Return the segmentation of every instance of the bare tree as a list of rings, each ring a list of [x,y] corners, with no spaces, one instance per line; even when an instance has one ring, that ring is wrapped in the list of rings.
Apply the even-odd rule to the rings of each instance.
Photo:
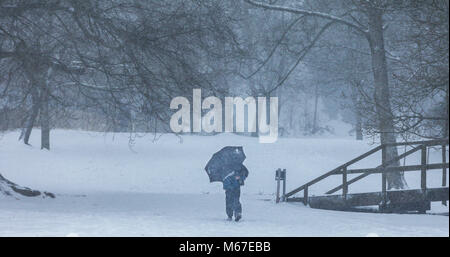
[[[118,0],[114,1],[42,1],[2,1],[0,8],[1,16],[0,35],[3,41],[0,58],[5,64],[3,74],[15,83],[24,83],[22,92],[23,105],[26,109],[22,136],[24,143],[28,144],[32,129],[39,121],[41,129],[41,148],[50,149],[50,130],[57,122],[61,123],[73,118],[72,113],[86,112],[93,113],[105,120],[106,130],[118,131],[121,127],[128,131],[133,129],[167,128],[170,112],[167,107],[173,97],[180,95],[192,95],[192,88],[201,88],[218,95],[227,92],[226,82],[233,70],[226,64],[240,56],[241,52],[235,38],[231,19],[225,11],[231,6],[220,1],[187,1],[183,2]],[[163,126],[154,125],[158,120]],[[10,86],[7,92],[12,93]]]
[[[323,25],[323,31],[327,29],[333,24],[337,24],[345,26],[352,29],[366,39],[370,49],[375,92],[374,91],[375,107],[378,118],[378,132],[380,136],[381,143],[392,143],[396,142],[396,136],[394,127],[393,114],[391,106],[388,70],[386,56],[384,33],[386,26],[383,22],[383,15],[392,9],[398,7],[393,5],[391,1],[378,0],[376,1],[345,1],[341,7],[342,11],[341,14],[335,14],[313,10],[269,4],[252,0],[244,0],[248,3],[254,6],[268,10],[292,13],[302,16],[319,18],[329,22]],[[402,172],[390,173],[388,177],[388,188],[404,188],[406,185]],[[387,159],[393,159],[398,155],[396,147],[387,147]],[[393,165],[399,165],[398,163]]]

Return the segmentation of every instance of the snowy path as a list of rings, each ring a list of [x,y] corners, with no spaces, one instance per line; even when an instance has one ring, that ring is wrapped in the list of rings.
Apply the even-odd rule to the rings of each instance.
[[[57,194],[57,199],[20,199],[0,198],[0,236],[64,236],[73,233],[83,236],[365,236],[371,232],[383,236],[449,236],[449,218],[444,216],[424,215],[403,215],[351,213],[310,209],[300,204],[277,204],[260,199],[272,199],[275,190],[274,171],[279,167],[287,169],[287,191],[308,181],[372,148],[371,142],[356,141],[351,138],[281,138],[274,144],[260,144],[257,139],[227,134],[212,136],[184,136],[183,141],[172,135],[166,135],[153,143],[151,135],[138,138],[130,148],[128,134],[106,134],[90,132],[58,130],[52,131],[53,144],[52,151],[40,151],[38,129],[32,137],[32,147],[18,143],[19,132],[11,132],[0,137],[0,173],[10,180],[20,185]],[[245,163],[251,174],[242,189],[244,219],[242,223],[230,223],[225,221],[224,196],[221,183],[210,183],[203,168],[213,153],[227,145],[242,145],[247,156]],[[381,176],[373,175],[351,185],[349,193],[378,191],[381,187]],[[334,176],[310,188],[310,195],[320,195],[341,182],[341,176]],[[432,187],[441,185],[441,170],[427,173],[427,185]],[[359,164],[355,168],[376,167],[380,162],[381,155],[375,155]],[[419,188],[420,172],[407,173],[406,178],[411,189]],[[440,161],[441,153],[437,150],[431,152],[430,161]],[[448,212],[448,208],[435,203],[432,212]],[[421,160],[417,157],[408,158],[407,163],[412,165]],[[74,197],[83,193],[87,197]]]
[[[96,193],[81,197],[71,196],[60,196],[55,199],[23,199],[19,200],[7,199],[0,206],[0,236],[65,236],[69,235],[90,236],[282,236],[365,236],[369,234],[383,236],[449,236],[449,218],[445,216],[353,213],[312,209],[301,205],[284,203],[276,205],[273,201],[264,200],[271,196],[253,195],[244,195],[242,200],[244,211],[244,219],[238,223],[225,221],[223,194],[146,194],[124,193]]]

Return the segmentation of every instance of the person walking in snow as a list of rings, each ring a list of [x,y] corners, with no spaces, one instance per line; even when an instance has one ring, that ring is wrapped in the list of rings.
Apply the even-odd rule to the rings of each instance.
[[[235,221],[239,221],[242,217],[242,208],[241,204],[239,200],[240,196],[240,186],[244,185],[244,181],[248,175],[248,171],[246,167],[242,164],[240,171],[233,171],[228,174],[223,181],[223,189],[225,190],[226,200],[226,212],[229,221],[231,221],[234,213]]]

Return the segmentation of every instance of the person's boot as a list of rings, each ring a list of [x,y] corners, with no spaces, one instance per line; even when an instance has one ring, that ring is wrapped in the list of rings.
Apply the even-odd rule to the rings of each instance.
[[[235,221],[237,222],[242,218],[241,213],[237,213],[235,216]]]
[[[232,221],[232,216],[228,216],[227,221]]]

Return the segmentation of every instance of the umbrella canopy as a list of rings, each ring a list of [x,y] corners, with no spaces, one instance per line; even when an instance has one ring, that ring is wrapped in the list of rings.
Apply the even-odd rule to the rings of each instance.
[[[234,171],[240,171],[242,164],[246,157],[243,151],[243,146],[228,146],[223,148],[212,156],[212,157],[206,165],[205,169],[210,179],[210,182],[216,182],[214,181],[222,182],[225,177],[229,174]]]

